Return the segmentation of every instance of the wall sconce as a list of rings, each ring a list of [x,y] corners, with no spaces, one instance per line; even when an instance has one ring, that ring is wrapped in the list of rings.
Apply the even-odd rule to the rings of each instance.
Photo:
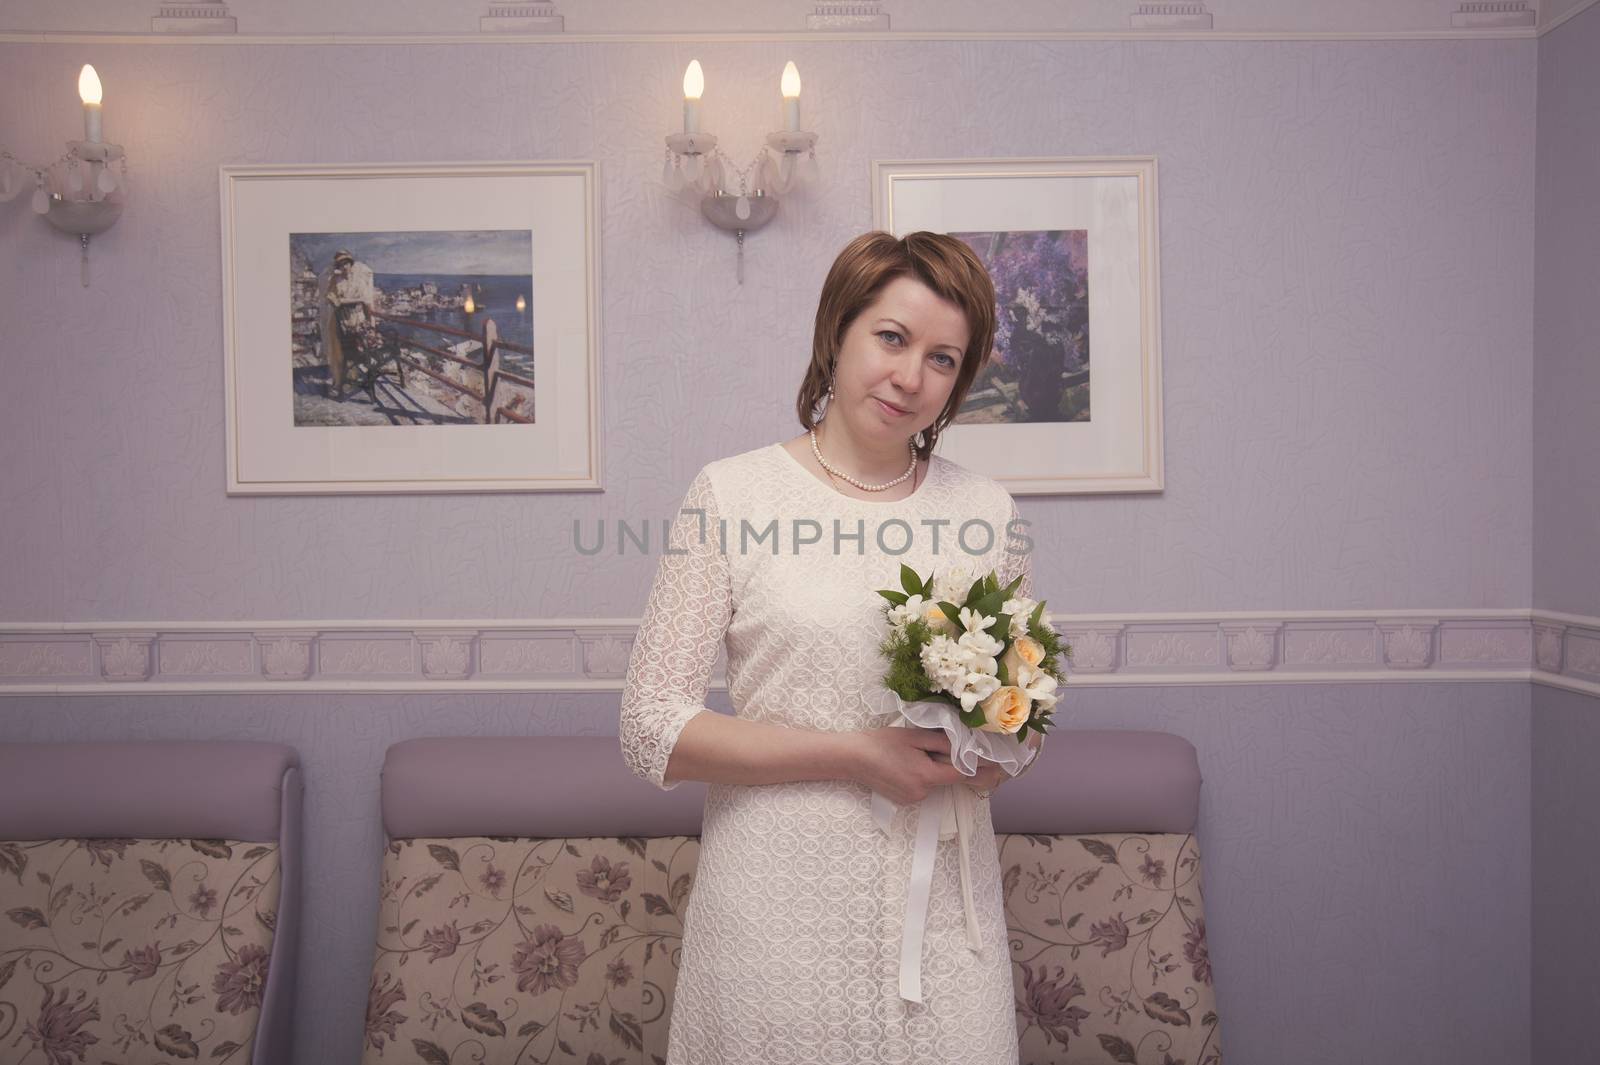
[[[120,218],[125,200],[127,165],[122,147],[102,141],[102,87],[93,66],[85,64],[79,74],[79,93],[83,108],[85,135],[83,141],[68,141],[68,151],[56,161],[42,167],[23,163],[8,151],[0,150],[0,202],[15,198],[31,178],[34,189],[31,200],[33,210],[57,228],[79,237],[82,258],[81,280],[84,287],[88,287],[88,249],[90,236],[106,230]]]
[[[701,194],[701,212],[712,224],[737,234],[737,283],[743,283],[743,249],[745,233],[759,229],[775,216],[780,196],[791,190],[797,177],[813,183],[820,176],[815,154],[816,133],[801,129],[799,103],[801,84],[794,62],[787,63],[779,85],[783,98],[783,129],[767,134],[766,143],[749,165],[739,168],[717,147],[717,137],[700,129],[700,101],[704,88],[704,75],[698,60],[691,60],[684,76],[684,131],[666,136],[667,151],[663,169],[663,182],[671,191],[692,190]]]

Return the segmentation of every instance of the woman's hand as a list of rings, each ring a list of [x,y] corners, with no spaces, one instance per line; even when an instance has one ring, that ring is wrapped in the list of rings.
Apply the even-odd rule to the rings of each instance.
[[[981,759],[973,777],[963,777],[963,781],[981,797],[986,797],[1002,782],[1008,778],[1008,774],[998,764]]]
[[[949,740],[944,731],[914,727],[887,726],[860,731],[858,781],[899,805],[915,804],[923,800],[934,788],[970,780],[949,762]]]

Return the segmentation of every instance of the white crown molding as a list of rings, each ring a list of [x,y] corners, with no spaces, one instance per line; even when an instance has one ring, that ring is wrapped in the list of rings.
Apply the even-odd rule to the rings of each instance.
[[[1600,0],[1568,0],[1574,4],[1568,9],[1552,16],[1538,29],[1539,36],[1543,36],[1598,3]],[[1549,9],[1546,7],[1541,7],[1541,12]]]
[[[639,619],[550,619],[520,620],[148,622],[0,624],[0,695],[465,692],[616,692],[621,688]],[[1600,617],[1525,610],[1243,612],[1056,616],[1055,626],[1072,647],[1068,684],[1073,687],[1157,686],[1270,683],[1529,682],[1600,696]],[[720,658],[711,686],[726,687]]]
[[[606,4],[570,5],[566,16],[556,13],[554,0],[478,0],[475,12],[449,0],[411,0],[397,7],[301,1],[158,0],[146,34],[144,17],[116,0],[82,0],[66,5],[49,0],[9,0],[0,16],[0,42],[169,43],[234,37],[236,43],[336,44],[471,43],[489,35],[501,42],[671,43],[844,41],[1259,40],[1412,40],[1525,38],[1543,35],[1589,7],[1597,0],[1328,0],[1080,0],[1066,6],[1057,0],[943,0],[938,4],[903,5],[892,31],[886,5],[876,0],[815,0],[800,6],[785,0],[743,0],[736,10],[684,0],[615,0]],[[796,7],[807,12],[803,31],[796,23]]]
[[[491,43],[710,44],[894,41],[1016,42],[1165,40],[1174,41],[1403,41],[1533,39],[1541,32],[1532,28],[1369,31],[1294,31],[1280,30],[1184,31],[1130,30],[1078,31],[853,31],[702,33],[573,33],[553,34],[496,33]],[[484,34],[244,34],[230,35],[117,34],[82,32],[42,31],[0,33],[0,43],[96,44],[331,45],[345,46],[486,43]]]

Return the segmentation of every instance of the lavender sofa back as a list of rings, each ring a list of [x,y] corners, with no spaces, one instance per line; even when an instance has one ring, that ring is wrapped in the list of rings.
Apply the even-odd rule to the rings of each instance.
[[[615,736],[418,738],[390,746],[383,770],[382,805],[385,831],[391,839],[466,836],[546,838],[699,836],[707,785],[690,781],[666,792],[634,776],[622,760]],[[1044,763],[998,790],[990,804],[996,833],[1011,833],[1192,832],[1197,822],[1201,778],[1195,748],[1181,737],[1153,730],[1059,730],[1048,737]]]

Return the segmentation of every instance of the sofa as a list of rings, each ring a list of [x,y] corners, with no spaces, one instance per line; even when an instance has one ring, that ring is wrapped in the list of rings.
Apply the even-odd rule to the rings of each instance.
[[[382,773],[382,813],[387,841],[379,888],[379,921],[365,1027],[363,1062],[498,1063],[575,1060],[587,1065],[663,1064],[686,905],[692,895],[706,785],[691,781],[665,792],[632,775],[621,759],[615,737],[417,738],[389,748]],[[1063,729],[1052,734],[1045,764],[996,791],[991,807],[1000,849],[1021,1062],[1219,1065],[1222,1055],[1206,932],[1196,823],[1201,780],[1194,748],[1180,737],[1155,731]]]
[[[134,1065],[190,1060],[237,1065],[289,1065],[299,905],[301,775],[295,750],[266,742],[196,742],[0,743],[0,1063],[92,1061]]]

